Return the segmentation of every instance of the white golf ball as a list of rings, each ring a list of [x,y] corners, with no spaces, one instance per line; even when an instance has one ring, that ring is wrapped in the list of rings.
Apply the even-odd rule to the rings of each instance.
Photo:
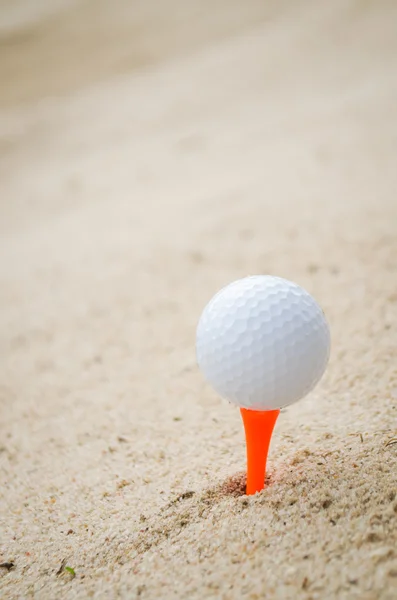
[[[196,347],[198,364],[206,379],[221,396],[240,407],[258,410],[271,410],[292,404],[310,392],[323,375],[328,361],[330,349],[330,332],[325,316],[321,308],[309,293],[296,284],[278,277],[268,276],[252,276],[233,282],[218,292],[205,307],[197,327]]]

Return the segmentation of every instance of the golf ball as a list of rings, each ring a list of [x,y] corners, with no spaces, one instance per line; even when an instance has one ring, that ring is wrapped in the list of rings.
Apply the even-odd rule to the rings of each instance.
[[[221,396],[240,407],[258,410],[271,410],[292,404],[310,392],[323,375],[328,361],[330,349],[330,332],[325,316],[321,308],[311,295],[297,284],[278,277],[268,276],[252,276],[235,281],[218,292],[205,307],[198,324],[196,346],[198,364],[206,379]]]

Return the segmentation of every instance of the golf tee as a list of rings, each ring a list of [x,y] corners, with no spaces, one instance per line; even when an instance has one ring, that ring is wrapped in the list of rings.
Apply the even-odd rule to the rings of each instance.
[[[265,486],[267,456],[274,427],[280,410],[260,411],[242,408],[240,410],[242,417],[245,431],[247,455],[247,479],[246,494],[251,495],[261,491]]]

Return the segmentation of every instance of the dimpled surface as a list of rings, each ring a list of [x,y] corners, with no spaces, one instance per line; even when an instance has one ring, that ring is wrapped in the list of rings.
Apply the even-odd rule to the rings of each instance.
[[[329,357],[330,333],[323,311],[310,294],[296,284],[278,277],[268,276],[252,276],[231,283],[216,294],[204,309],[198,325],[196,347],[198,364],[206,379],[222,397],[239,406],[259,410],[277,409],[290,404],[306,395],[316,384],[324,373]]]

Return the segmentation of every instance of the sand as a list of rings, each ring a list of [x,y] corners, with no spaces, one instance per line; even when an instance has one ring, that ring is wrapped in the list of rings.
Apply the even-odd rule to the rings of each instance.
[[[4,599],[122,598],[127,599],[330,599],[391,600],[397,598],[397,384],[396,361],[397,281],[397,77],[396,2],[341,1],[225,2],[161,1],[0,1],[0,353],[0,596]],[[245,446],[239,410],[220,400],[205,383],[195,363],[195,327],[203,306],[223,284],[254,272],[276,274],[296,281],[312,292],[326,311],[332,332],[332,357],[323,381],[306,399],[281,412],[269,455],[269,486],[256,497],[244,497]]]

